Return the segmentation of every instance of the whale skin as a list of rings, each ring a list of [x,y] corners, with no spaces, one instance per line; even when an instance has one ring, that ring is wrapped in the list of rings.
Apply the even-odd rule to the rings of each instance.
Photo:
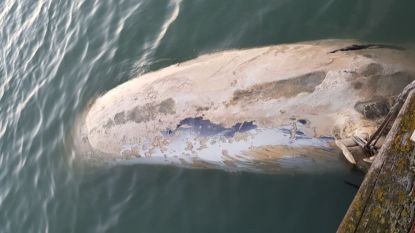
[[[280,171],[294,170],[306,171],[331,168],[339,163],[339,151],[333,140],[359,135],[371,135],[387,113],[394,100],[406,85],[415,79],[414,56],[406,50],[393,47],[364,46],[360,49],[346,49],[360,42],[349,40],[321,40],[248,49],[233,50],[204,55],[194,59],[139,76],[116,87],[91,102],[78,119],[75,127],[74,144],[79,158],[87,161],[123,164],[168,164],[193,168],[217,168],[233,170]]]

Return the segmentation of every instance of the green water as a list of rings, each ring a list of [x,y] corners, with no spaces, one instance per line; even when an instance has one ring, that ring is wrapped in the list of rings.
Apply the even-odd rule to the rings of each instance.
[[[0,233],[43,232],[198,232],[334,232],[357,190],[344,182],[359,184],[363,177],[345,165],[337,170],[318,174],[276,174],[232,173],[216,170],[190,170],[172,167],[139,165],[93,168],[76,164],[71,145],[71,131],[76,118],[91,99],[140,74],[207,53],[234,48],[243,48],[326,38],[355,38],[372,42],[411,44],[415,41],[415,33],[413,29],[415,2],[408,0],[393,1],[389,0],[314,0],[238,0],[71,0],[0,0]]]

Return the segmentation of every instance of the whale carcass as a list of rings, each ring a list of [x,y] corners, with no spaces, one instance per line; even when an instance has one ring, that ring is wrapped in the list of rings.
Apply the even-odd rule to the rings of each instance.
[[[88,160],[105,162],[128,163],[172,164],[190,167],[216,167],[228,169],[281,170],[289,169],[306,170],[330,166],[337,163],[339,151],[333,141],[357,134],[368,135],[373,133],[393,103],[394,99],[408,83],[415,79],[414,57],[402,48],[376,45],[358,46],[355,40],[325,40],[221,52],[202,56],[193,60],[173,65],[163,69],[145,74],[116,87],[93,101],[79,119],[75,129],[75,145],[78,156]]]

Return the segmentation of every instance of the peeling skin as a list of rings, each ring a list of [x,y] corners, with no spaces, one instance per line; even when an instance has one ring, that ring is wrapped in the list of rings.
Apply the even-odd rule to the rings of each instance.
[[[94,101],[81,115],[75,128],[75,146],[80,158],[95,158],[99,160],[132,163],[152,163],[175,164],[182,166],[198,166],[207,164],[211,167],[226,168],[231,164],[239,169],[298,168],[302,169],[311,164],[326,165],[326,161],[319,156],[333,158],[339,153],[333,142],[334,137],[338,139],[349,137],[357,133],[372,134],[386,111],[384,107],[392,105],[396,95],[415,78],[415,57],[403,50],[375,47],[368,49],[346,51],[338,50],[357,43],[351,40],[324,40],[241,50],[234,50],[205,55],[193,60],[148,73],[114,88]],[[260,148],[276,147],[268,154],[272,160],[264,160],[264,156],[256,156],[248,151]],[[132,145],[139,145],[128,151],[124,151]],[[323,148],[328,154],[312,148]],[[294,123],[297,129],[293,130],[293,119],[298,119]],[[136,155],[125,158],[122,154]],[[223,150],[227,151],[227,156],[223,156]],[[188,142],[193,146],[189,151]]]

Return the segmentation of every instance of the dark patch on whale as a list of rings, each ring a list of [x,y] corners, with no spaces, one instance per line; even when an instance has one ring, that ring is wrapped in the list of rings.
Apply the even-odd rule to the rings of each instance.
[[[108,129],[116,125],[121,125],[127,123],[128,121],[132,121],[138,123],[147,122],[152,120],[159,114],[167,115],[171,114],[175,114],[175,104],[174,99],[170,98],[163,101],[159,103],[152,102],[144,105],[137,106],[125,112],[120,112],[115,114],[113,119],[108,119],[107,123],[104,124],[103,127]]]
[[[173,114],[177,113],[175,111],[175,103],[173,99],[169,98],[169,99],[164,100],[158,104],[153,102],[140,106],[137,106],[127,112],[126,116],[127,120],[136,122],[137,123],[147,122],[153,120],[159,113],[166,115]]]
[[[114,126],[114,121],[112,119],[108,119],[108,120],[103,126],[104,129],[108,129]]]
[[[355,110],[362,114],[365,118],[370,119],[374,119],[382,117],[387,115],[389,111],[389,105],[386,99],[380,97],[376,97],[372,99],[367,101],[361,101],[357,102],[355,106]]]
[[[197,117],[193,118],[188,118],[181,120],[177,126],[174,130],[169,129],[161,133],[166,136],[170,136],[174,135],[177,131],[188,131],[195,133],[199,136],[205,136],[209,137],[218,135],[228,137],[233,137],[237,133],[247,132],[247,131],[258,128],[253,121],[246,121],[241,123],[237,123],[231,127],[227,128],[220,124],[217,124],[210,121],[201,117]]]
[[[283,97],[292,97],[304,92],[310,93],[314,91],[317,86],[321,84],[324,80],[326,76],[326,72],[320,71],[309,73],[300,76],[288,79],[269,82],[261,84],[257,84],[247,89],[241,90],[236,90],[233,94],[230,104],[235,104],[241,102],[251,103],[257,100],[264,100],[277,99]]]
[[[363,70],[362,75],[366,77],[374,75],[377,75],[382,74],[382,73],[384,70],[383,66],[379,64],[375,63],[370,63],[370,64],[366,66],[365,70]]]
[[[126,122],[125,116],[125,112],[120,112],[116,114],[115,113],[114,119],[114,123],[118,125],[123,124],[127,123]]]
[[[351,83],[352,87],[356,90],[358,90],[362,88],[364,84],[362,82],[359,81]]]
[[[362,50],[365,49],[384,48],[398,50],[406,50],[403,48],[398,46],[381,44],[353,44],[353,45],[330,51],[329,53],[343,52],[350,51]]]
[[[395,96],[399,95],[404,88],[410,83],[415,80],[414,76],[408,73],[400,71],[387,76],[381,75],[377,75],[371,76],[369,80],[368,85],[370,87],[375,91],[376,91],[378,95],[388,95]]]

